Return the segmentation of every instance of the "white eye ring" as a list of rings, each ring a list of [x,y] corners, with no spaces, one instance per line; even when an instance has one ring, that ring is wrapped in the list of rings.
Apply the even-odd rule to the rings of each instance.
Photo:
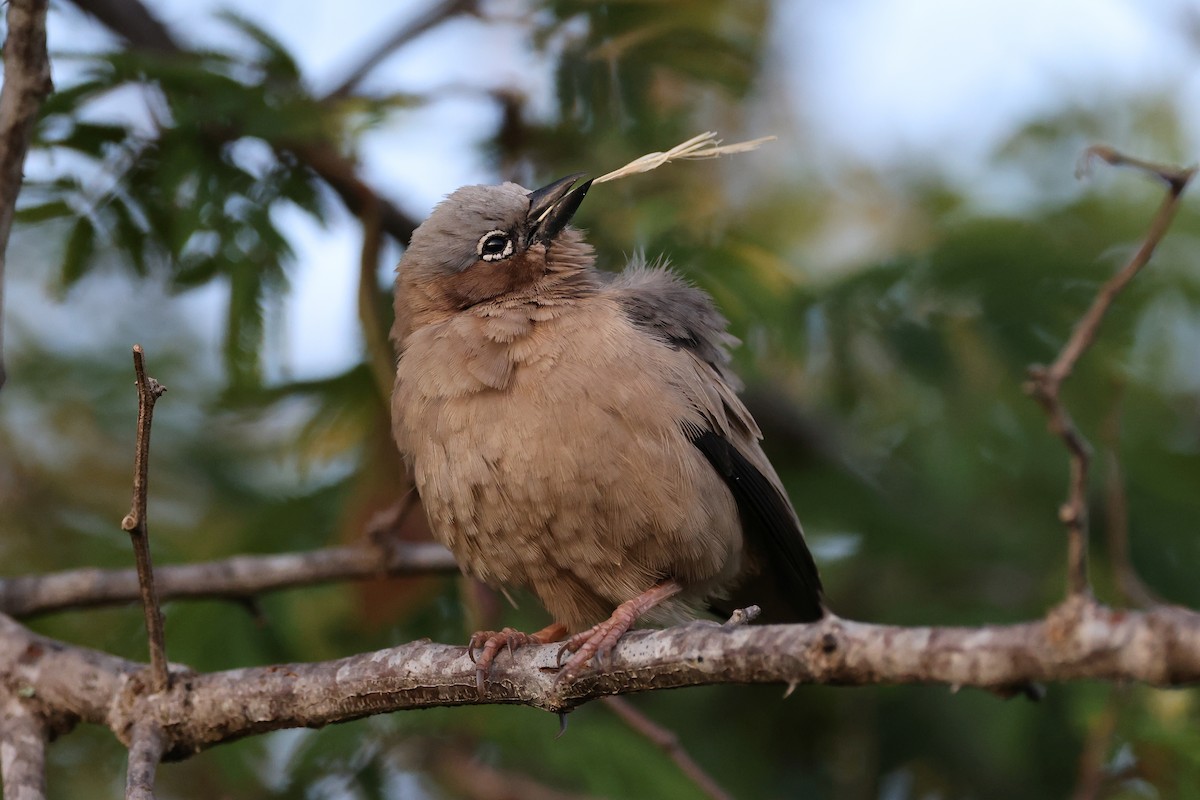
[[[511,256],[514,250],[513,240],[507,231],[496,229],[485,234],[478,240],[477,251],[482,260],[490,262],[502,260]],[[503,240],[503,247],[499,250],[495,249],[499,244]]]

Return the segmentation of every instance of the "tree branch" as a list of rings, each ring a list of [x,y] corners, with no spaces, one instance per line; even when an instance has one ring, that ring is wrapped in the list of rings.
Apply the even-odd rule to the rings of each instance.
[[[1071,800],[1099,800],[1108,776],[1105,768],[1109,752],[1112,748],[1117,722],[1118,693],[1124,691],[1124,687],[1109,687],[1109,695],[1103,708],[1090,724],[1084,742],[1080,758],[1075,789]]]
[[[160,728],[151,721],[143,721],[134,725],[130,734],[126,789],[125,794],[126,800],[154,800],[154,790],[155,774],[164,752],[166,741]]]
[[[491,765],[463,747],[439,743],[431,740],[417,743],[417,749],[421,756],[421,764],[452,797],[468,800],[564,800],[597,800],[593,796],[570,793],[550,787],[524,774],[501,769]]]
[[[6,616],[0,616],[0,686],[29,685],[45,708],[58,709],[68,720],[102,723],[127,743],[137,722],[155,720],[166,736],[165,758],[181,758],[225,741],[283,728],[320,726],[403,709],[488,703],[519,704],[561,713],[604,695],[722,683],[829,684],[836,685],[929,684],[996,689],[1031,683],[1091,679],[1177,687],[1200,681],[1200,614],[1177,607],[1160,607],[1144,612],[1112,610],[1084,596],[1075,596],[1053,610],[1045,620],[1003,626],[909,628],[853,622],[832,617],[811,625],[726,627],[703,622],[659,631],[635,631],[622,639],[605,671],[585,673],[572,682],[558,682],[557,645],[529,646],[498,660],[489,681],[490,693],[481,699],[476,689],[474,668],[462,647],[419,642],[327,662],[276,665],[204,674],[178,672],[168,691],[152,694],[141,680],[143,665],[37,636]]]
[[[169,677],[165,647],[165,637],[160,601],[155,589],[154,575],[149,544],[147,522],[149,453],[153,412],[156,401],[167,390],[157,380],[146,375],[142,347],[136,344],[132,347],[139,403],[132,502],[130,512],[122,519],[121,527],[130,534],[134,552],[140,595],[144,611],[155,691],[163,691],[168,687]]]
[[[731,796],[694,760],[683,746],[677,734],[673,731],[653,721],[626,699],[618,696],[602,697],[602,702],[632,729],[667,754],[685,776],[690,780],[707,796],[713,800],[733,800]]]
[[[299,553],[247,556],[190,564],[159,567],[155,570],[157,594],[161,600],[186,599],[243,599],[271,591],[345,580],[362,580],[385,576],[407,576],[438,572],[459,572],[451,553],[437,543],[381,542],[379,547],[334,547]],[[0,612],[20,618],[67,609],[125,604],[137,601],[141,597],[135,570],[107,570],[87,568],[33,576],[18,576],[0,579]]]
[[[46,795],[45,774],[45,754],[47,734],[45,726],[16,696],[11,696],[0,688],[0,775],[2,779],[2,790],[0,796],[9,800],[44,800]]]
[[[1072,372],[1077,362],[1096,339],[1101,322],[1117,296],[1148,262],[1158,244],[1165,235],[1178,209],[1180,196],[1195,173],[1195,168],[1179,169],[1149,163],[1122,154],[1109,147],[1090,147],[1084,157],[1084,164],[1096,158],[1117,166],[1130,166],[1149,173],[1167,182],[1168,190],[1141,245],[1126,265],[1101,287],[1091,305],[1078,322],[1054,362],[1048,367],[1036,365],[1029,368],[1025,390],[1042,405],[1047,415],[1049,430],[1062,439],[1069,453],[1070,467],[1068,498],[1058,515],[1068,531],[1068,591],[1071,596],[1089,592],[1087,545],[1088,511],[1086,498],[1091,449],[1059,397],[1062,383]]]
[[[135,47],[146,52],[167,55],[179,53],[182,49],[167,27],[151,13],[145,5],[135,0],[73,0],[76,6]]]
[[[44,99],[53,89],[47,50],[45,23],[48,0],[9,0],[6,18],[8,36],[3,47],[4,74],[3,85],[0,89],[0,389],[4,385],[6,377],[3,354],[3,327],[4,282],[7,249],[14,217],[17,198],[22,185],[24,161],[36,119]]]
[[[1119,455],[1120,441],[1120,421],[1122,385],[1115,385],[1113,406],[1105,422],[1103,436],[1106,446],[1105,511],[1105,526],[1107,553],[1116,587],[1124,602],[1142,608],[1146,608],[1164,602],[1159,596],[1143,583],[1132,561],[1129,546],[1129,515],[1127,489]]]
[[[388,338],[387,327],[380,314],[381,293],[377,277],[381,246],[380,208],[377,201],[366,207],[362,215],[363,243],[360,255],[358,291],[358,305],[359,319],[364,339],[367,361],[370,367],[381,399],[385,407],[389,406],[396,371],[395,364],[396,355]]]
[[[352,93],[358,85],[377,65],[391,54],[429,30],[439,25],[455,15],[478,15],[478,0],[442,0],[442,2],[430,8],[423,14],[413,19],[406,19],[389,38],[363,56],[358,65],[349,71],[347,75],[338,86],[323,98],[323,102],[342,98]]]

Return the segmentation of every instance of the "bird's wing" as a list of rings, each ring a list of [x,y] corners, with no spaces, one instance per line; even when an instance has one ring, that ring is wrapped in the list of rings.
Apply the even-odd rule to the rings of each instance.
[[[690,285],[667,268],[647,268],[640,260],[612,279],[607,288],[629,320],[639,328],[689,356],[696,370],[696,385],[687,387],[704,419],[704,426],[684,425],[684,433],[722,477],[737,503],[747,546],[760,575],[730,598],[731,607],[754,602],[764,607],[764,618],[773,621],[808,621],[823,616],[822,588],[816,566],[803,538],[800,523],[778,477],[759,445],[760,430],[736,393],[739,383],[729,368],[729,348],[739,342],[725,330],[727,323],[706,293]]]

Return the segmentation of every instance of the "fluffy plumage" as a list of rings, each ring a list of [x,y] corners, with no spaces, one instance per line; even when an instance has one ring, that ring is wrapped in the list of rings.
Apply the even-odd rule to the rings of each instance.
[[[563,226],[587,189],[557,182],[538,194],[513,184],[464,187],[448,197],[416,231],[398,269],[394,338],[399,354],[393,405],[394,435],[410,466],[435,535],[453,551],[464,571],[494,585],[527,585],[557,621],[576,633],[608,618],[617,606],[669,581],[680,590],[645,614],[648,620],[664,624],[692,618],[744,581],[778,602],[760,602],[775,619],[812,620],[823,614],[820,581],[783,488],[758,444],[759,430],[737,395],[727,350],[735,342],[709,297],[667,269],[634,262],[616,277],[595,271],[593,253],[578,231]]]

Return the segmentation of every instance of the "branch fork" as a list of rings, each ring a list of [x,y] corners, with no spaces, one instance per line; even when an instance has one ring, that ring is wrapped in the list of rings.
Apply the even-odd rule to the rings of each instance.
[[[1050,366],[1034,365],[1028,369],[1029,379],[1023,389],[1045,409],[1049,431],[1063,440],[1069,455],[1070,474],[1067,499],[1058,511],[1058,517],[1067,529],[1068,539],[1067,587],[1069,597],[1083,596],[1090,592],[1088,573],[1088,513],[1087,494],[1092,448],[1077,426],[1060,397],[1061,385],[1072,373],[1078,361],[1096,340],[1100,325],[1117,296],[1149,261],[1155,249],[1166,233],[1179,207],[1181,195],[1196,172],[1196,168],[1174,168],[1127,156],[1108,146],[1095,146],[1086,150],[1076,173],[1083,175],[1094,160],[1102,160],[1114,166],[1128,166],[1162,180],[1167,186],[1167,192],[1140,247],[1123,267],[1101,287],[1092,303],[1076,325],[1054,362]]]

